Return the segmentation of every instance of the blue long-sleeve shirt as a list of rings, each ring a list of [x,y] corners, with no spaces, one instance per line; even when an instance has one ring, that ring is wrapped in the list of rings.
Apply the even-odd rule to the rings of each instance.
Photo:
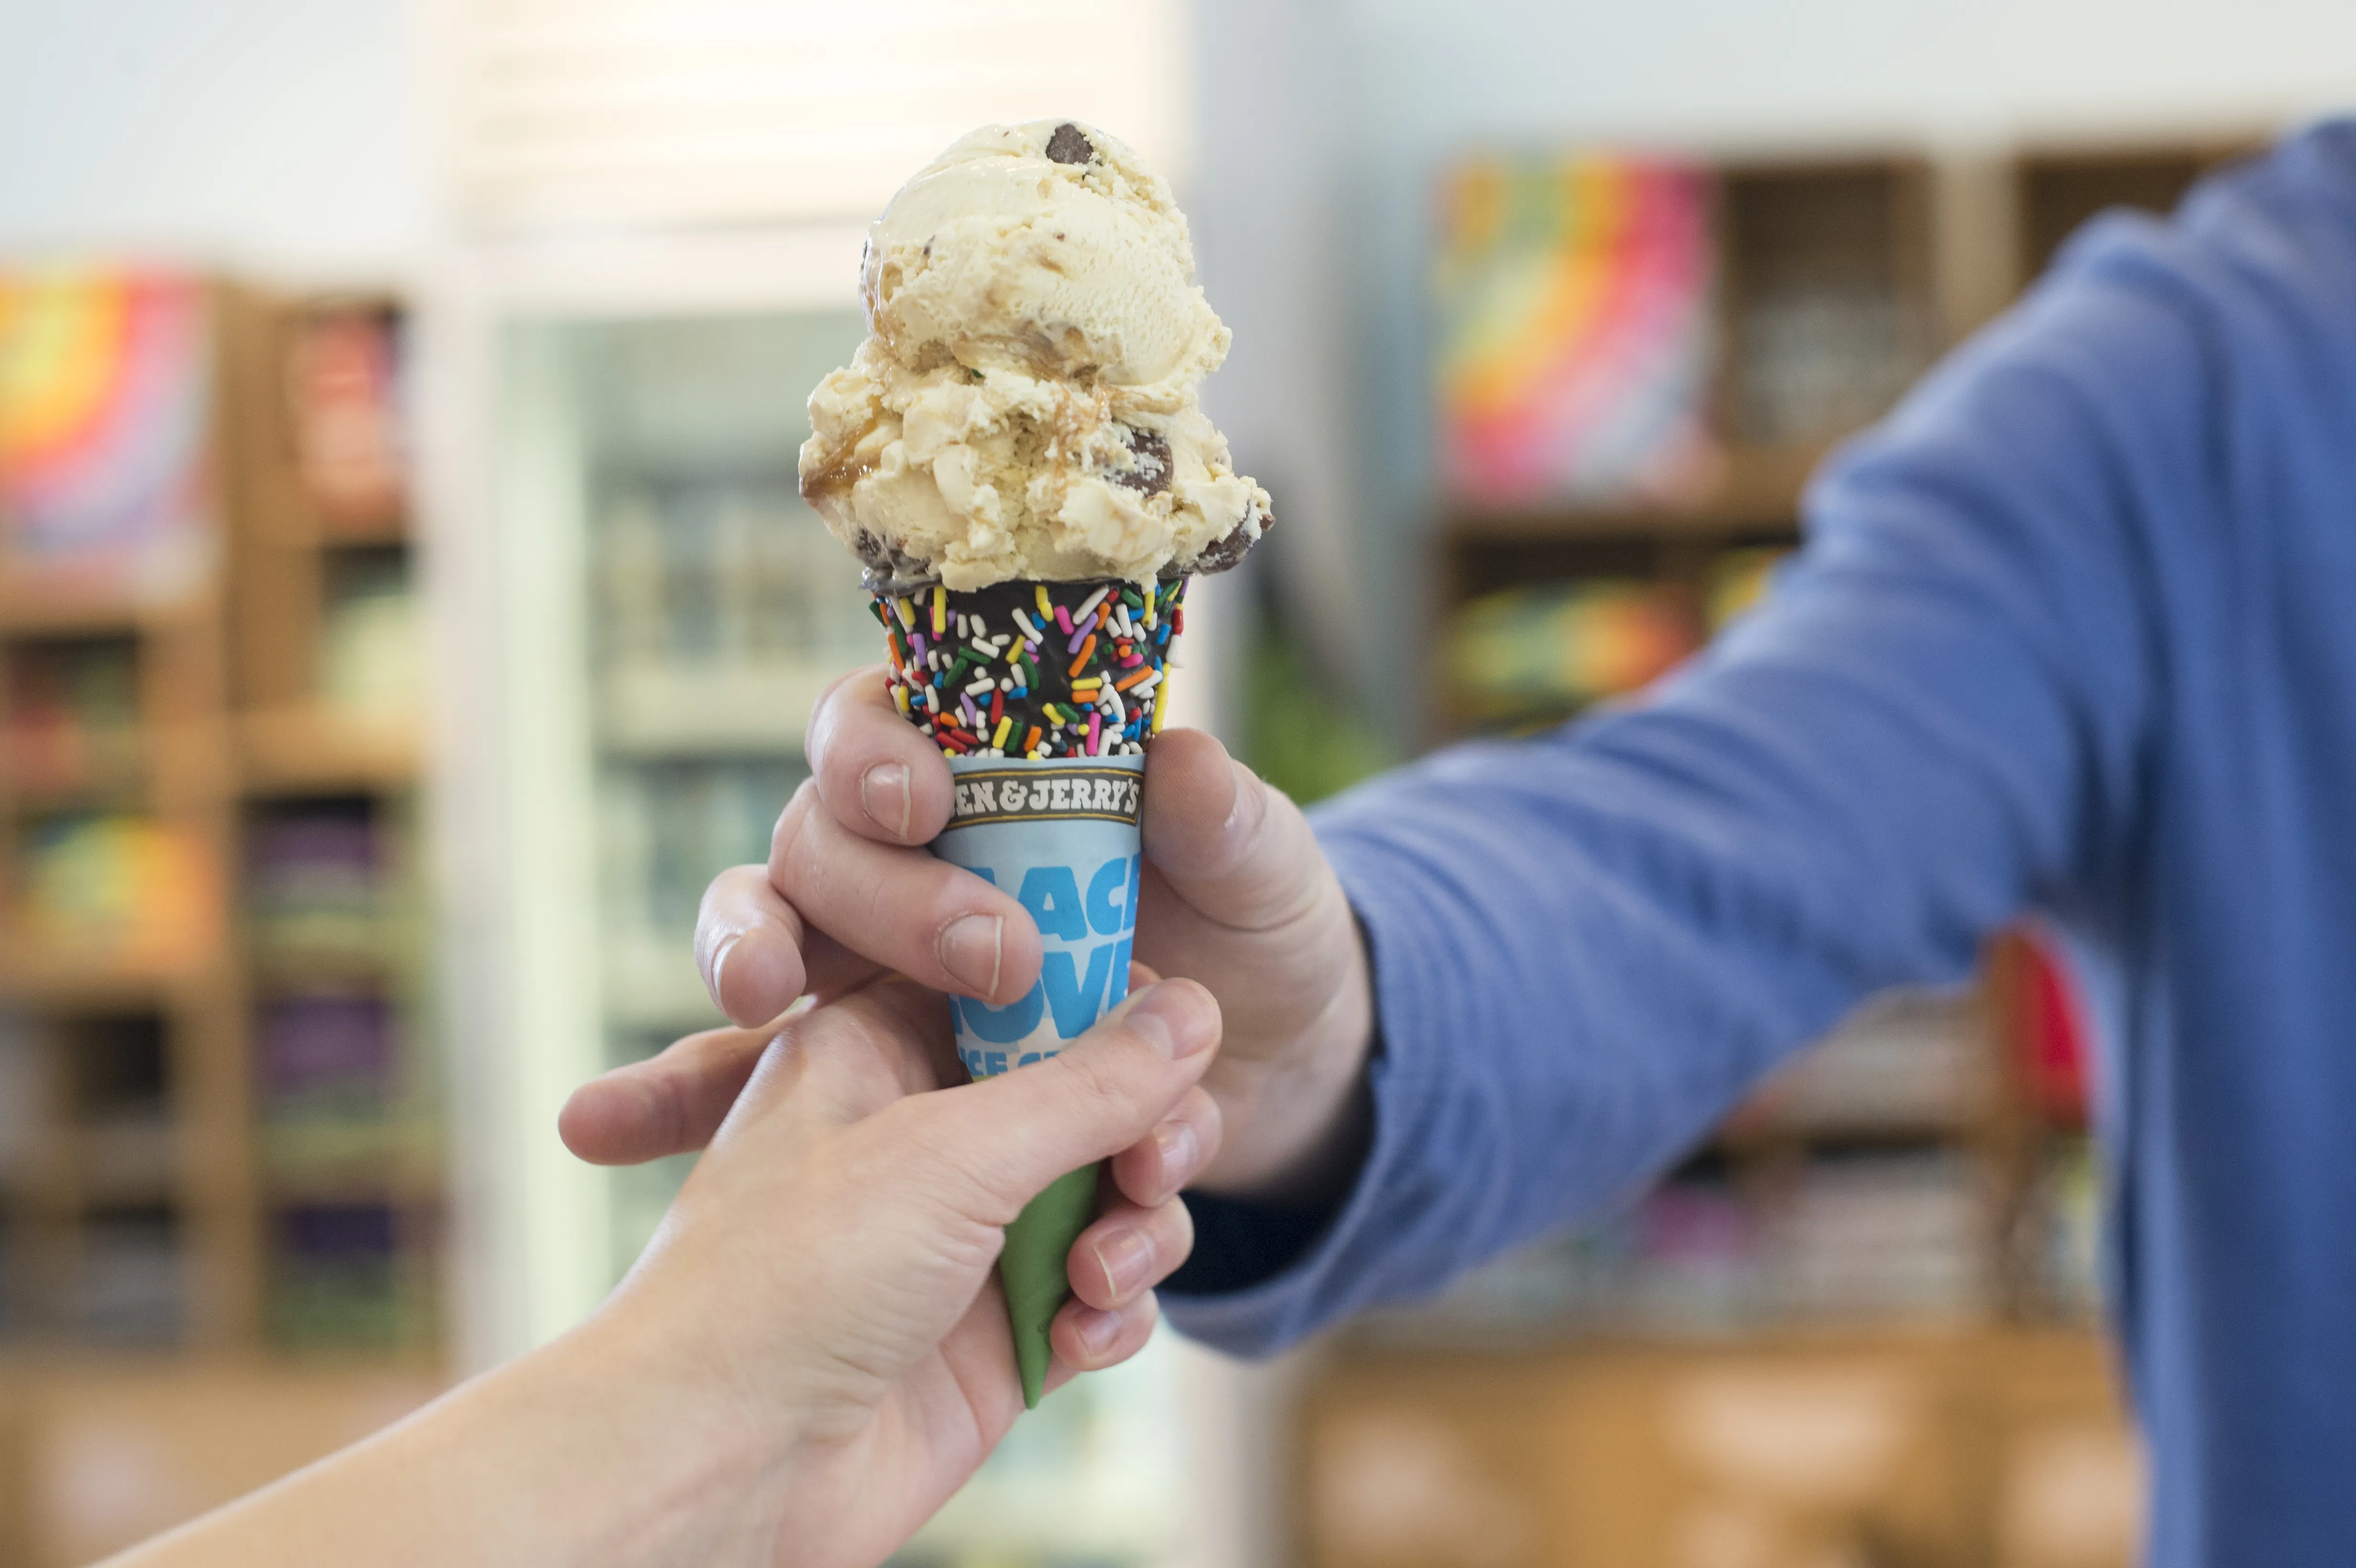
[[[2097,1125],[2115,1195],[2106,1265],[2133,1393],[2153,1456],[2154,1563],[2340,1563],[2356,1546],[2356,121],[2321,126],[2198,188],[2173,220],[2113,215],[2084,230],[2035,290],[1826,467],[1804,500],[1805,543],[1767,603],[1642,705],[1524,741],[1459,746],[1352,793],[1315,816],[1370,944],[1380,1018],[1373,1146],[1350,1197],[1313,1224],[1207,1203],[1200,1254],[1169,1300],[1182,1328],[1237,1350],[1271,1349],[1369,1303],[1422,1294],[1507,1246],[1624,1200],[1696,1141],[1762,1075],[1876,987],[1963,977],[1993,928],[2038,909],[2068,935],[2098,1014]]]

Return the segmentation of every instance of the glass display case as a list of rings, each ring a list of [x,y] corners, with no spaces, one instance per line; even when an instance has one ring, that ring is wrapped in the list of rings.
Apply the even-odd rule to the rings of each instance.
[[[583,539],[585,667],[601,1066],[650,1055],[680,1035],[721,1024],[694,964],[691,940],[699,900],[709,879],[728,866],[765,859],[776,815],[806,774],[801,741],[812,703],[836,674],[874,657],[874,628],[860,590],[858,566],[799,498],[796,473],[806,389],[849,355],[865,331],[855,309],[749,315],[544,321],[511,325],[512,362],[542,379],[527,395],[553,403],[573,440],[567,479]],[[684,1173],[683,1158],[609,1175],[607,1276],[616,1280],[641,1249]]]

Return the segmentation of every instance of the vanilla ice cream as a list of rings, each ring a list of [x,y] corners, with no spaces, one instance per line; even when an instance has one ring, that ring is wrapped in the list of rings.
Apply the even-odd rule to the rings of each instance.
[[[959,141],[900,189],[870,230],[860,284],[871,332],[848,366],[829,375],[809,398],[814,432],[799,453],[802,493],[882,585],[937,581],[961,592],[1014,580],[1150,579],[1231,566],[1269,524],[1268,494],[1232,468],[1226,443],[1198,408],[1199,383],[1224,360],[1230,336],[1195,284],[1189,228],[1164,184],[1116,139],[1073,122],[1044,121],[980,129]]]

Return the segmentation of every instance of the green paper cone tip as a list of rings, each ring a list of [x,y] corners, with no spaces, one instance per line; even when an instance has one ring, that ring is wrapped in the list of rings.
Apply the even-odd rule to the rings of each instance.
[[[1026,1409],[1037,1408],[1052,1357],[1048,1332],[1054,1317],[1069,1294],[1067,1263],[1070,1250],[1094,1214],[1098,1167],[1092,1165],[1062,1177],[1031,1201],[1007,1229],[1000,1265]]]

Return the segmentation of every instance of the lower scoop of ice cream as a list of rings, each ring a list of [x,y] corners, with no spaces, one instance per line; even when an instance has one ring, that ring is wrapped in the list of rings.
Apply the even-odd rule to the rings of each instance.
[[[894,578],[935,578],[961,591],[1011,580],[1152,579],[1167,571],[1199,571],[1240,555],[1269,524],[1268,493],[1233,470],[1225,441],[1189,398],[1171,411],[1144,409],[1105,384],[1081,385],[1008,370],[969,371],[955,363],[914,376],[891,364],[872,338],[850,366],[829,376],[810,399],[815,433],[803,451],[803,492],[832,528],[872,568],[887,568]]]
[[[1233,468],[1226,443],[1198,407],[1198,384],[1225,357],[1228,336],[1194,284],[1187,228],[1164,186],[1114,139],[1073,123],[1044,122],[975,132],[904,187],[872,229],[862,284],[872,333],[848,366],[829,375],[809,399],[813,432],[800,453],[802,493],[877,575],[970,590],[1006,581],[1150,580],[1232,564],[1269,524],[1268,494]]]

